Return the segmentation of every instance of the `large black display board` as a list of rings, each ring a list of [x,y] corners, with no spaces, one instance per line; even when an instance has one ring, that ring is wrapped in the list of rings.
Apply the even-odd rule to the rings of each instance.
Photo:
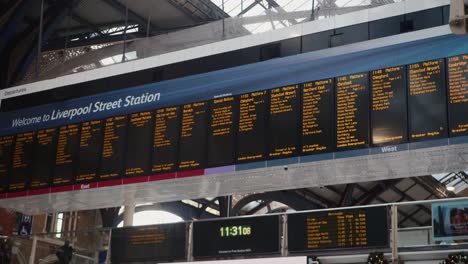
[[[125,176],[129,177],[136,176],[148,175],[150,171],[152,150],[153,150],[151,142],[153,135],[153,116],[152,112],[149,111],[131,114],[128,123],[127,141],[126,142],[127,146],[126,149],[127,155],[125,160],[126,164],[125,172]]]
[[[417,142],[426,140],[443,138],[448,136],[447,127],[447,115],[446,92],[445,72],[444,59],[429,61],[408,65],[408,89],[409,95],[408,99],[409,111],[409,138],[411,142]]]
[[[408,135],[407,120],[407,101],[406,78],[406,70],[404,66],[398,66],[384,69],[376,70],[371,73],[372,108],[371,115],[372,139],[372,144],[376,146],[398,144],[407,142]]]
[[[272,89],[270,92],[270,109],[268,134],[269,140],[268,157],[272,159],[289,157],[297,155],[299,153],[298,146],[299,117],[300,93],[299,85],[293,85]]]
[[[75,170],[78,164],[78,155],[80,140],[80,124],[71,124],[59,128],[59,134],[58,138],[56,154],[55,167],[52,182],[52,186],[57,186],[70,184],[74,182]]]
[[[266,148],[267,144],[266,135],[267,118],[269,110],[269,96],[268,91],[260,91],[258,92],[248,93],[240,96],[239,109],[239,118],[237,136],[237,162],[239,163],[256,161],[265,159]]]
[[[332,250],[374,248],[387,248],[389,244],[387,207],[373,207],[367,208],[343,210],[302,213],[288,215],[288,243],[290,252],[304,252],[309,251]]]
[[[21,133],[16,135],[13,154],[13,160],[11,170],[11,175],[9,178],[9,191],[22,191],[26,189],[28,182],[29,173],[32,160],[32,156],[34,139],[35,132],[27,132],[25,133]]]
[[[179,136],[180,136],[181,108],[179,105],[174,107],[169,107],[156,110],[155,115],[153,146],[152,165],[152,173],[174,172],[177,168],[178,158]]]
[[[210,101],[210,116],[207,142],[208,146],[207,152],[208,156],[207,165],[209,167],[214,167],[234,164],[236,155],[235,150],[235,143],[237,127],[237,117],[239,101],[237,97],[233,96],[218,98]]]
[[[103,139],[103,130],[104,120],[97,120],[93,121],[85,122],[82,124],[81,131],[79,149],[79,166],[77,175],[75,179],[77,183],[82,183],[91,182],[97,180],[97,175],[100,162],[101,158]]]
[[[334,151],[334,136],[330,136],[334,134],[334,111],[333,107],[334,103],[334,79],[325,79],[327,80],[322,80],[305,83],[303,84],[302,93],[302,117],[301,140],[301,154],[305,155]]]
[[[449,114],[450,136],[468,136],[468,55],[463,55],[457,56],[448,59],[447,75],[448,75],[449,105]]]
[[[37,131],[33,149],[32,160],[30,185],[30,189],[45,188],[50,186],[55,159],[57,139],[57,128],[50,128]]]
[[[280,246],[279,223],[279,216],[269,216],[242,218],[238,218],[208,221],[193,222],[193,253],[194,257],[211,257],[235,255],[260,254],[274,254],[279,253]]]
[[[187,170],[204,168],[206,163],[206,143],[207,139],[208,117],[209,116],[208,109],[208,102],[198,102],[184,105],[183,109],[181,129],[180,140],[179,163],[178,167],[180,171]]]
[[[358,74],[353,74],[336,78],[336,144],[337,150],[347,150],[359,148],[364,148],[369,146],[369,132],[370,128],[369,119],[369,82],[368,73],[362,73]]]
[[[104,130],[103,147],[102,153],[101,164],[99,171],[99,179],[102,180],[118,179],[122,177],[123,167],[125,159],[125,154],[127,122],[127,116],[117,116],[115,117],[107,118],[105,122]]]
[[[173,261],[186,259],[187,232],[186,223],[169,224],[148,226],[117,228],[112,230],[111,247],[111,259],[112,263],[145,262]]]
[[[6,136],[1,136],[0,139],[0,193],[1,193],[5,192],[8,188],[8,177],[10,174],[10,167],[12,160],[13,156],[14,136],[10,135]]]

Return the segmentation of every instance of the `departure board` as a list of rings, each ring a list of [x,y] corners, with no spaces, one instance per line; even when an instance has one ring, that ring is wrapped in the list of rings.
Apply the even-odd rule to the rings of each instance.
[[[239,119],[237,135],[237,162],[239,163],[256,161],[265,159],[266,148],[267,144],[265,133],[266,133],[267,119],[264,117],[268,116],[269,106],[269,96],[268,91],[264,91],[254,92],[241,95],[239,103]]]
[[[301,152],[303,155],[314,154],[324,152],[331,152],[334,148],[334,139],[332,135],[334,135],[334,119],[332,118],[334,111],[333,107],[334,103],[334,79],[325,79],[327,80],[322,80],[304,83],[302,89],[302,121],[301,144]]]
[[[280,249],[279,218],[278,214],[271,216],[237,218],[208,221],[199,221],[193,223],[193,255],[195,258],[200,257],[214,257],[236,255],[261,254],[278,254]]]
[[[447,127],[446,92],[444,59],[429,61],[408,65],[409,115],[409,125],[410,141],[415,142],[426,140],[443,138],[448,136]]]
[[[130,227],[118,228],[112,229],[111,248],[111,263],[131,263],[142,262],[147,263],[152,262],[186,260],[187,236],[187,228],[186,223],[176,223],[174,224],[168,224],[148,226]]]
[[[448,59],[448,69],[447,67],[448,75],[449,103],[449,112],[450,136],[468,136],[468,55],[460,55]]]
[[[153,115],[151,111],[143,112],[131,114],[128,121],[127,140],[126,139],[127,144],[126,151],[128,154],[125,160],[126,164],[125,172],[125,176],[129,177],[136,176],[148,175],[150,171],[152,150],[153,124]]]
[[[288,215],[288,244],[290,252],[301,252],[331,250],[356,249],[371,248],[387,248],[389,245],[389,232],[387,212],[387,207],[373,207],[369,208],[303,213],[292,214]]]
[[[235,160],[235,143],[237,127],[238,122],[237,121],[238,106],[239,102],[237,97],[231,96],[215,99],[210,101],[210,117],[207,141],[208,148],[207,149],[208,154],[207,167],[216,167],[234,164]]]
[[[97,180],[97,175],[100,162],[101,158],[103,139],[103,130],[104,120],[95,120],[91,121],[82,123],[80,139],[79,146],[79,163],[78,172],[75,180],[78,183],[82,183],[91,182]]]
[[[336,145],[338,150],[347,150],[359,148],[364,148],[369,146],[369,131],[370,127],[369,122],[369,86],[368,73],[360,73],[339,77],[337,78],[336,85]]]
[[[16,135],[13,153],[13,160],[11,170],[11,175],[9,178],[9,191],[22,191],[26,189],[28,183],[28,179],[30,174],[30,170],[32,158],[34,139],[35,132],[29,132],[25,133],[21,133]]]
[[[1,193],[5,192],[8,188],[8,178],[10,174],[10,166],[12,161],[13,155],[14,138],[16,138],[12,135],[7,135],[9,136],[0,136],[0,193]]]
[[[184,105],[183,108],[180,141],[179,162],[178,166],[179,170],[187,170],[203,168],[205,167],[206,159],[206,143],[207,139],[208,117],[209,116],[208,109],[208,102],[198,102]]]
[[[65,185],[73,183],[75,174],[75,170],[77,166],[78,160],[78,154],[80,142],[80,124],[70,124],[59,128],[59,133],[56,152],[55,167],[52,181],[52,185],[55,186]]]
[[[407,142],[407,135],[408,131],[407,124],[407,100],[406,77],[406,68],[403,66],[394,67],[377,70],[372,71],[371,75],[372,107],[371,116],[372,138],[372,144],[375,146],[400,144]]]
[[[37,130],[36,137],[34,143],[32,158],[30,189],[45,188],[50,186],[53,170],[53,166],[55,162],[56,147],[57,141],[57,128],[47,128],[49,129]]]
[[[299,115],[300,97],[299,84],[280,88],[271,89],[270,95],[269,135],[269,142],[268,155],[270,159],[290,157],[299,154],[298,147]]]
[[[127,122],[127,116],[117,116],[115,117],[107,118],[105,121],[104,130],[103,147],[101,159],[101,163],[99,171],[99,179],[101,180],[118,179],[122,176],[125,154]],[[135,153],[129,153],[128,156],[135,155]]]
[[[178,153],[180,131],[181,113],[181,106],[173,106],[175,107],[170,107],[159,109],[155,111],[155,118],[153,138],[152,173],[158,173],[172,172],[177,169]]]

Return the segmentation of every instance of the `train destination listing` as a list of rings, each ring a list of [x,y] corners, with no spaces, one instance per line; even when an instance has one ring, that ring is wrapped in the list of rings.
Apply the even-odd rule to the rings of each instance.
[[[372,107],[371,113],[372,141],[373,145],[389,144],[394,145],[407,142],[407,109],[406,72],[404,66],[400,66],[371,71],[371,95]]]
[[[369,146],[369,86],[368,73],[361,73],[359,74],[354,74],[337,78],[336,91],[336,131],[337,149],[351,149]]]
[[[410,140],[415,142],[430,139],[435,139],[447,137],[447,118],[445,68],[443,59],[430,61],[412,64],[408,66],[408,80],[409,100],[408,104],[409,114],[409,128]]]
[[[333,115],[333,105],[334,79],[326,79],[328,80],[323,80],[305,83],[303,84],[302,97],[302,125],[301,152],[304,154],[311,154],[329,151],[333,150],[334,138],[329,136],[333,134],[334,123],[332,118],[329,117]]]
[[[302,213],[292,214],[288,216],[288,234],[289,250],[292,252],[297,252],[314,251],[327,249],[366,248],[384,248],[388,246],[388,224],[387,211],[386,207],[374,207],[372,208],[341,210],[337,210],[321,212]]]
[[[453,136],[468,136],[468,62],[468,55],[460,55],[448,59],[448,64],[447,68],[448,74],[449,101],[450,135]]]

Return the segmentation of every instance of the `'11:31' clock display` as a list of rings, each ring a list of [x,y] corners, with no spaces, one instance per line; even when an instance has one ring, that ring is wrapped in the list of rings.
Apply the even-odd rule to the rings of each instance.
[[[220,236],[222,237],[226,237],[245,236],[250,236],[252,233],[252,229],[250,226],[246,225],[240,225],[236,226],[224,226],[220,228]]]

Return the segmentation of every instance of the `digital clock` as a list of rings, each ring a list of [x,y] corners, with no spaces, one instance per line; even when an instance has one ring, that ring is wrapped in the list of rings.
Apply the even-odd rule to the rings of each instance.
[[[251,226],[243,225],[240,225],[236,226],[224,226],[220,228],[220,236],[222,237],[226,237],[245,236],[249,236],[252,234],[252,230]]]

